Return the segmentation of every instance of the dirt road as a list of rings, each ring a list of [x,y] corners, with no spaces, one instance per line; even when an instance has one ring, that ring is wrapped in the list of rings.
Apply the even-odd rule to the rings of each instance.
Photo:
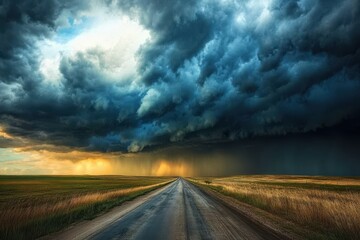
[[[249,239],[253,240],[260,239],[279,239],[269,231],[236,213],[217,199],[211,197],[184,179],[180,178],[175,181],[163,189],[157,192],[133,209],[114,219],[110,222],[100,227],[97,223],[94,230],[87,230],[87,234],[80,234],[79,230],[75,231],[77,227],[68,233],[64,233],[55,238],[90,239],[197,239]],[[87,227],[83,225],[83,230]]]

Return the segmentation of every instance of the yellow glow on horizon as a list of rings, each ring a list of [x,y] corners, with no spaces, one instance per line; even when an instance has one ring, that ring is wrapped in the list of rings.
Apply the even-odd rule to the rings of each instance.
[[[158,176],[186,176],[191,175],[191,171],[192,172],[189,166],[188,166],[184,163],[174,163],[169,161],[163,160],[161,160],[159,164],[153,168],[153,175]]]
[[[145,154],[141,153],[137,154],[106,153],[74,151],[66,151],[32,150],[28,148],[14,148],[10,151],[8,151],[9,157],[9,161],[4,161],[0,167],[0,174],[35,174],[58,175],[127,175],[150,176],[191,176],[194,170],[184,161],[174,161],[158,159],[151,154]],[[16,157],[16,160],[10,160],[10,159]]]
[[[74,173],[79,175],[84,174],[103,175],[111,174],[115,174],[113,170],[113,168],[111,162],[105,159],[86,159],[75,163],[74,166]]]

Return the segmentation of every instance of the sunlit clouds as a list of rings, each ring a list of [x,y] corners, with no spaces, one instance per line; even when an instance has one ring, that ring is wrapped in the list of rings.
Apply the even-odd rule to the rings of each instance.
[[[92,64],[103,71],[107,78],[116,81],[122,81],[131,79],[136,79],[136,73],[137,65],[136,54],[140,47],[145,41],[150,39],[149,31],[145,30],[141,25],[128,17],[113,13],[101,12],[96,12],[88,16],[82,16],[79,20],[73,19],[71,24],[59,28],[58,32],[54,33],[53,37],[40,42],[39,46],[41,54],[41,61],[39,71],[44,75],[44,80],[52,82],[60,80],[62,76],[60,69],[61,60],[65,58],[77,59],[79,54],[85,54]]]
[[[0,138],[11,139],[13,139],[13,137],[4,131],[4,130],[0,125]]]

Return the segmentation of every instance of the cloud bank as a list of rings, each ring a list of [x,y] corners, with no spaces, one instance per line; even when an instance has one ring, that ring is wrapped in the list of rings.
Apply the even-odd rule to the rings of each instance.
[[[0,105],[0,126],[4,134],[0,136],[0,147],[49,144],[79,149],[86,151],[121,152],[139,152],[153,146],[164,147],[168,145],[232,141],[249,137],[269,135],[274,136],[313,131],[350,121],[358,122],[360,107],[360,6],[357,0],[332,1],[318,0],[217,1],[213,0],[159,1],[128,0],[110,1],[34,1],[6,0],[0,3]]]

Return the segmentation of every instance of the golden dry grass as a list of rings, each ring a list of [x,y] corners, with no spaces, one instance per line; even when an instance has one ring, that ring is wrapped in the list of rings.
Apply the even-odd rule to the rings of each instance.
[[[174,180],[174,178],[108,176],[98,176],[94,177],[82,176],[69,177],[65,176],[25,176],[20,177],[14,176],[0,176],[0,239],[34,239],[48,233],[59,230],[74,222],[83,219],[93,218],[98,214],[111,208],[123,202],[164,185]]]
[[[39,205],[38,204],[34,205],[29,199],[29,202],[20,202],[18,203],[14,202],[8,205],[10,206],[2,211],[1,210],[0,220],[0,224],[1,228],[10,228],[13,226],[17,226],[25,224],[34,219],[38,219],[59,213],[65,213],[70,212],[77,207],[91,204],[104,201],[110,199],[125,196],[141,191],[157,187],[165,183],[160,183],[147,186],[137,187],[106,192],[104,193],[91,193],[77,196],[73,196],[65,200],[61,200],[55,203],[46,203]],[[18,207],[20,206],[27,206],[25,207]]]
[[[236,176],[238,177],[196,179],[197,182],[203,184],[207,181],[212,183],[206,184],[214,189],[272,213],[302,225],[326,234],[329,238],[338,239],[360,239],[360,179],[352,178],[332,178],[310,177],[274,176]]]

